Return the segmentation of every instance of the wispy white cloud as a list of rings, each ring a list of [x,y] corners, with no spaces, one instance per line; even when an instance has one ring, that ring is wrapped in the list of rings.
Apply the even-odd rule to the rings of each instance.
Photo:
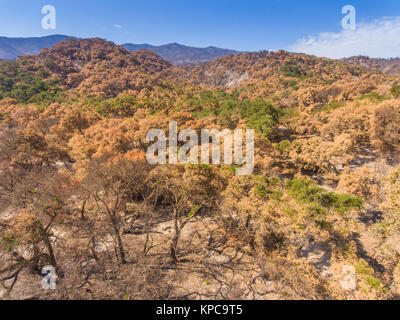
[[[332,58],[340,58],[359,55],[365,55],[377,58],[400,57],[400,17],[386,17],[381,19],[366,23],[357,23],[357,30],[346,30],[336,33],[321,33],[316,36],[310,36],[306,38],[299,39],[296,43],[286,48],[290,51],[298,52],[327,57]]]
[[[114,27],[118,29],[122,29],[123,28],[122,25],[116,24],[114,24]]]

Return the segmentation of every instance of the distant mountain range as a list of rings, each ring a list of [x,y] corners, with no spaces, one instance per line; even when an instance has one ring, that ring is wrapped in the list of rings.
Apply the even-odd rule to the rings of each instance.
[[[237,51],[215,47],[199,48],[186,46],[175,43],[158,46],[153,46],[149,44],[137,44],[128,43],[121,45],[130,51],[133,51],[141,49],[146,49],[154,51],[157,54],[164,59],[175,65],[195,65],[213,60],[231,53],[234,54],[240,53]],[[69,37],[65,35],[50,35],[52,36],[25,38],[16,38],[0,37],[0,59],[5,60],[15,60],[18,56],[30,54],[38,54],[42,48],[49,48],[61,41],[62,41]]]
[[[69,36],[61,35],[52,35],[50,36],[41,37],[21,38],[16,38],[0,37],[0,59],[5,60],[15,60],[18,56],[30,54],[38,54],[42,48],[49,48],[61,41],[65,40]]]
[[[177,43],[173,43],[159,46],[154,46],[147,44],[132,44],[128,43],[123,45],[127,50],[132,51],[142,49],[152,50],[153,51],[164,59],[170,62],[175,65],[195,65],[210,61],[223,56],[230,54],[237,54],[241,52],[233,50],[217,48],[217,47],[198,48],[181,45]]]

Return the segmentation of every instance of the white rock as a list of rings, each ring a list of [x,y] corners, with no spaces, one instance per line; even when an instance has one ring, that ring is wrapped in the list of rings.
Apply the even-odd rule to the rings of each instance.
[[[4,299],[5,295],[6,297],[7,291],[5,289],[0,289],[0,299]]]

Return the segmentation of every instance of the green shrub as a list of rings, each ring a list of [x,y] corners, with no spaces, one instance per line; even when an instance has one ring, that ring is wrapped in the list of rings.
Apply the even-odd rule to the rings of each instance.
[[[59,81],[56,79],[45,79],[42,77],[46,76],[41,69],[30,68],[29,71],[22,70],[16,63],[4,62],[0,62],[0,99],[8,97],[17,100],[18,103],[35,103],[41,105],[47,105],[51,103],[60,101],[64,98],[64,94],[62,90],[58,85]]]
[[[400,96],[400,85],[398,84],[394,85],[393,85],[391,89],[391,91],[392,95],[396,98],[399,98]]]
[[[363,205],[363,202],[361,198],[343,194],[338,194],[324,190],[323,188],[317,186],[314,182],[303,179],[296,179],[292,180],[288,180],[285,185],[285,189],[289,190],[289,194],[298,201],[309,205],[312,216],[316,216],[325,214],[327,209],[332,209],[342,214],[353,209],[361,209]]]
[[[254,188],[253,190],[256,195],[262,198],[271,198],[277,200],[279,200],[282,196],[283,195],[282,191],[277,188],[279,184],[280,180],[277,178],[272,177],[256,176],[255,179],[257,183]]]
[[[265,137],[268,137],[272,132],[274,127],[278,124],[279,120],[279,111],[270,103],[262,99],[258,99],[251,101],[246,99],[243,104],[240,105],[240,117],[247,119],[248,128],[252,128]]]
[[[318,107],[314,109],[313,109],[312,113],[326,112],[330,112],[331,111],[339,108],[345,105],[345,102],[343,101],[335,101],[330,103],[329,103],[322,106],[323,107]]]
[[[134,115],[138,107],[138,103],[135,97],[130,95],[123,95],[115,98],[98,102],[93,103],[97,104],[96,111],[100,114],[107,117],[108,116],[130,117]]]
[[[370,92],[370,93],[362,95],[359,99],[361,100],[368,99],[372,101],[381,102],[388,99],[386,96],[381,95],[376,92]]]
[[[291,149],[291,142],[287,140],[282,140],[280,143],[274,144],[275,149],[276,149],[282,152],[285,152]]]
[[[208,105],[211,103],[217,107],[206,107],[193,113],[198,118],[210,116],[214,116],[221,120],[228,121],[236,121],[240,118],[247,120],[247,127],[254,129],[260,134],[265,137],[268,138],[273,131],[274,127],[278,124],[280,116],[280,111],[269,102],[260,98],[252,100],[248,99],[241,100],[238,98],[236,93],[223,95],[217,92],[213,97],[210,96],[211,92],[204,92],[200,95],[202,99],[197,100],[198,104],[204,105]],[[194,98],[189,101],[192,106],[196,104],[193,100]]]
[[[307,71],[306,73],[307,68],[305,65],[301,64],[297,64],[293,62],[286,62],[282,67],[281,65],[280,71],[284,76],[289,77],[293,77],[302,79],[306,77],[307,73]]]

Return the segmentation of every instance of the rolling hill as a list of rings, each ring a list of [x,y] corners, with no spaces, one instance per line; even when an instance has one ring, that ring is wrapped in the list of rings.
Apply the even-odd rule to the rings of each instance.
[[[342,61],[362,67],[379,71],[385,74],[392,75],[400,75],[400,58],[382,59],[384,58],[371,58],[367,56],[355,56],[351,57],[342,59]]]

